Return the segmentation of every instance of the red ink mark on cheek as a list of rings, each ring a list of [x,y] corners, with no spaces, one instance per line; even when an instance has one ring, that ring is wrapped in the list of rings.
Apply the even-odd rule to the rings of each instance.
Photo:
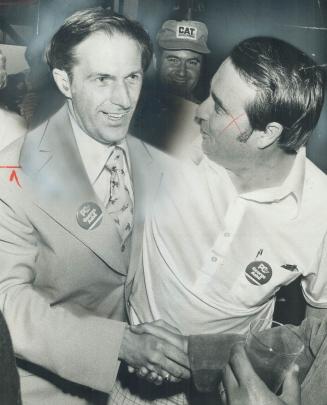
[[[236,117],[234,117],[230,114],[229,114],[232,119],[228,124],[229,125],[225,126],[221,132],[221,134],[229,128],[230,126],[235,125],[237,128],[241,136],[242,134],[241,130],[237,122],[238,119],[245,115],[244,112]]]

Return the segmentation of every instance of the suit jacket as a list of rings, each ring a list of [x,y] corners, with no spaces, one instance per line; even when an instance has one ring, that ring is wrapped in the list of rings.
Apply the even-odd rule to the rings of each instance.
[[[129,294],[136,265],[139,260],[143,227],[144,208],[154,193],[161,177],[160,165],[153,162],[165,161],[161,153],[129,135],[127,140],[130,154],[134,195],[134,228],[131,240],[131,255],[121,251],[120,238],[113,220],[95,194],[85,171],[72,130],[66,105],[51,118],[0,153],[0,165],[20,165],[16,172],[19,184],[15,182],[10,169],[0,169],[0,304],[12,335],[14,349],[22,367],[21,376],[22,393],[24,404],[72,404],[93,403],[93,395],[81,393],[87,400],[68,395],[84,390],[75,390],[74,383],[107,393],[111,391],[119,366],[118,355],[125,325],[126,311],[124,297]],[[94,202],[102,213],[100,224],[92,229],[84,229],[78,220],[78,211],[88,202]]]

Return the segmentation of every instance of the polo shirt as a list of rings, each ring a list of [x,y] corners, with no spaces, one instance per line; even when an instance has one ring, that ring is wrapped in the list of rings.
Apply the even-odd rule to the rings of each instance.
[[[327,308],[327,260],[326,256],[327,206],[327,178],[305,155],[304,147],[297,154],[289,174],[280,186],[238,194],[226,170],[205,157],[198,166],[185,165],[167,180],[163,181],[155,202],[145,224],[142,265],[137,272],[130,301],[131,318],[134,323],[163,319],[185,334],[213,333],[231,331],[239,333],[245,333],[251,320],[266,318],[265,328],[269,326],[272,318],[276,291],[283,285],[287,285],[300,276],[305,300],[313,306]]]

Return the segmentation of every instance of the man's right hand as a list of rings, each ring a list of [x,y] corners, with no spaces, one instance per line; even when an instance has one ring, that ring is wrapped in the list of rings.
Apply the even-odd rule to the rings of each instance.
[[[167,373],[177,379],[190,379],[189,362],[187,354],[180,348],[162,338],[149,333],[136,333],[132,331],[130,327],[126,327],[120,351],[119,358],[124,361],[130,366],[138,370],[138,369],[145,368],[156,373],[165,379],[167,375]]]
[[[255,372],[246,354],[244,347],[240,344],[236,344],[233,348],[229,362],[225,368],[223,375],[223,388],[225,389],[220,392],[225,405],[301,405],[300,385],[297,378],[298,366],[293,366],[286,374],[283,386],[283,392],[281,396],[277,396],[269,390],[265,384]]]

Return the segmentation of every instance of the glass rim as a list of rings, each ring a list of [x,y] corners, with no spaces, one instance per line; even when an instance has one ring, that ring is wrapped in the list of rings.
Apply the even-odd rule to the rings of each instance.
[[[266,321],[266,319],[264,318],[258,318],[260,319],[253,320],[250,324],[249,330],[248,330],[245,343],[247,344],[250,337],[256,341],[259,345],[265,348],[270,352],[275,354],[281,357],[293,357],[298,355],[304,351],[305,345],[302,339],[298,333],[290,328],[289,326],[281,323],[277,321],[271,321],[272,324],[275,324],[284,328],[285,328],[294,335],[295,335],[301,344],[301,346],[299,350],[295,352],[291,353],[281,353],[276,351],[275,349],[261,341],[257,337],[254,333],[252,329],[252,324],[255,322]],[[272,328],[267,328],[262,330],[256,331],[258,333],[263,332],[270,329],[274,329]]]

